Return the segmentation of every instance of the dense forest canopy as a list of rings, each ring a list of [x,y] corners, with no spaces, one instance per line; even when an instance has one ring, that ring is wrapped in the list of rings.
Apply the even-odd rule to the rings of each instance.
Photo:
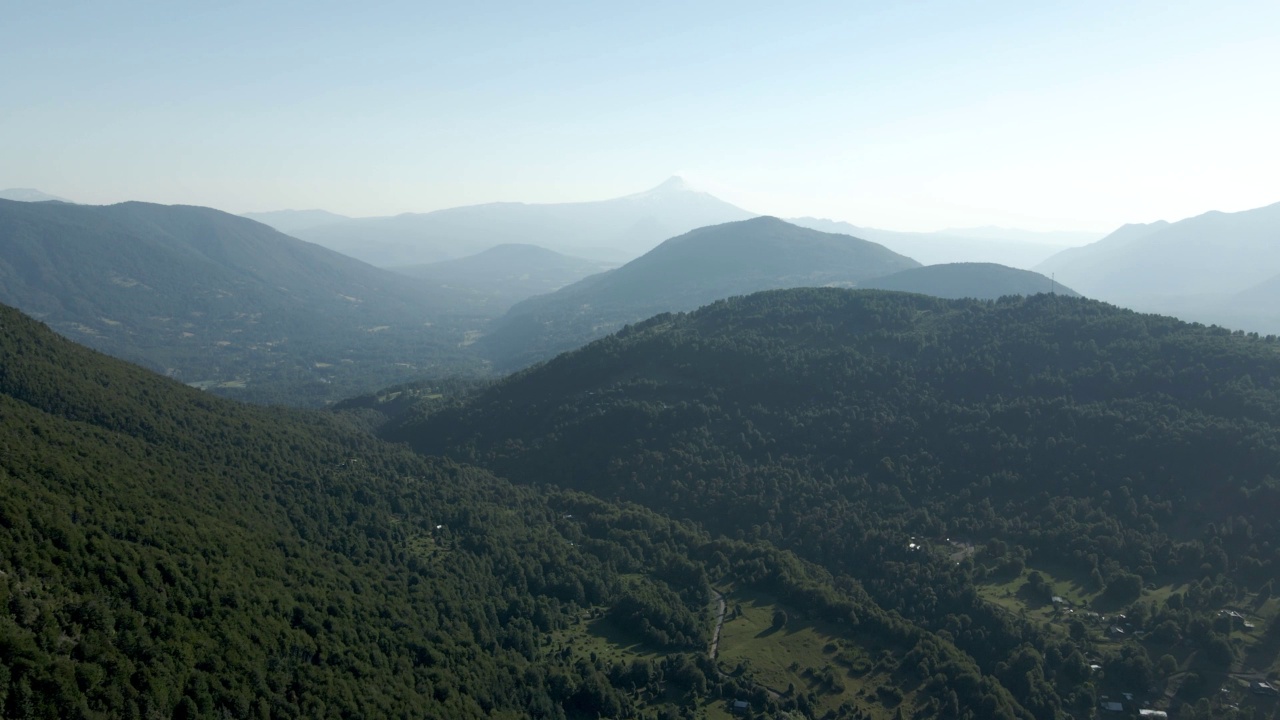
[[[1126,711],[1158,706],[1195,718],[1268,716],[1276,709],[1257,687],[1280,670],[1280,599],[1272,597],[1280,504],[1280,342],[1057,295],[952,301],[899,293],[825,288],[767,292],[718,302],[690,314],[663,314],[495,384],[409,386],[351,401],[328,413],[237,405],[75,345],[13,310],[0,310],[0,704],[6,717],[266,716],[724,717],[740,702],[754,713],[800,717],[1066,718],[1092,715],[1104,697],[1124,697]],[[383,411],[382,441],[367,433]]]
[[[246,406],[219,399],[73,344],[13,310],[0,309],[0,707],[5,717],[669,717],[725,712],[731,702],[748,702],[761,711],[887,718],[897,708],[925,713],[951,702],[1009,718],[1029,717],[1008,691],[949,641],[877,606],[864,590],[769,544],[719,537],[637,506],[606,502],[575,491],[518,487],[476,468],[419,456],[360,432],[347,416]],[[779,671],[799,687],[780,691],[770,668],[753,665],[776,655],[793,634],[821,647]],[[761,614],[792,616],[784,631],[743,636]],[[713,639],[737,663],[725,669],[708,650]],[[842,681],[827,666],[837,662],[851,674]]]
[[[1275,672],[1276,652],[1213,628],[1217,612],[1250,598],[1265,619],[1280,546],[1280,342],[1118,309],[1095,301],[1049,295],[953,301],[883,292],[803,289],[762,293],[716,303],[691,314],[661,315],[499,383],[458,407],[411,412],[384,428],[385,436],[481,465],[520,482],[557,484],[638,503],[697,522],[714,534],[776,544],[866,586],[877,601],[925,627],[948,632],[989,672],[998,674],[1028,640],[1025,632],[1006,627],[986,592],[997,578],[1040,569],[1036,593],[1072,586],[1079,602],[1143,617],[1142,634],[1166,624],[1159,642],[1129,650],[1171,656],[1178,669],[1204,678],[1231,672]],[[1014,688],[1015,696],[1042,718],[1072,706],[1073,684],[1047,682]],[[1096,654],[1107,633],[1077,633],[1076,651]],[[924,540],[955,553],[914,553]],[[1175,594],[1181,602],[1176,611],[1159,601]]]

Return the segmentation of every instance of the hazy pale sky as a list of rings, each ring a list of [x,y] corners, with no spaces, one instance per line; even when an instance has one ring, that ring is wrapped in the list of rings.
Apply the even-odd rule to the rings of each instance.
[[[553,202],[602,199],[644,190],[674,174],[752,211],[783,216],[814,215],[890,229],[920,230],[987,224],[1043,229],[1109,230],[1123,223],[1178,219],[1213,209],[1233,211],[1280,202],[1280,2],[1090,2],[549,2],[160,2],[0,2],[0,187],[32,187],[81,202],[106,203],[130,199],[208,205],[235,212],[317,207],[349,215],[382,215],[502,200]]]

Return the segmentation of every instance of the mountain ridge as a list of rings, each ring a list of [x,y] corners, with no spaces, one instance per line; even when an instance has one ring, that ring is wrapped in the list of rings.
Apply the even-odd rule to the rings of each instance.
[[[292,234],[301,230],[348,220],[353,218],[320,209],[310,209],[302,210],[287,209],[283,210],[241,213],[240,216],[265,224],[285,234]]]
[[[991,300],[1010,295],[1032,295],[1040,293],[1061,294],[1068,297],[1079,297],[1079,293],[1041,274],[992,263],[954,263],[950,264],[926,265],[871,279],[860,284],[861,288],[917,293],[948,299],[970,298]]]
[[[440,295],[407,279],[278,232],[256,222],[208,208],[130,202],[108,206],[0,201],[0,300],[37,316],[61,332],[102,350],[192,382],[208,381],[221,392],[269,391],[273,383],[285,381],[297,397],[325,395],[359,382],[353,363],[371,375],[365,382],[381,383],[395,375],[407,380],[411,371],[391,369],[414,353],[422,359],[459,356],[443,327],[428,332],[423,326],[445,302]]]
[[[1014,239],[967,236],[947,230],[929,233],[896,231],[856,226],[847,222],[811,217],[789,218],[792,223],[822,231],[847,234],[881,244],[899,253],[913,258],[925,265],[948,264],[963,262],[989,262],[1022,269],[1029,269],[1067,246],[1062,244],[1028,242]]]
[[[514,367],[572,348],[627,324],[659,313],[690,310],[722,298],[781,287],[836,284],[853,285],[864,279],[919,265],[915,261],[892,252],[881,246],[858,238],[801,228],[774,217],[765,216],[698,229],[666,240],[650,252],[614,270],[591,276],[548,295],[534,297],[513,306],[477,343],[477,348],[499,367]]]
[[[299,237],[380,266],[411,265],[466,256],[499,244],[521,243],[543,246],[566,254],[611,262],[631,260],[667,238],[695,228],[750,217],[755,215],[709,195],[688,189],[683,182],[668,181],[649,190],[608,200],[534,204],[505,202],[447,208],[426,213],[406,213],[388,217],[355,219],[298,231]]]
[[[1233,293],[1280,273],[1280,253],[1274,249],[1280,240],[1280,202],[1234,213],[1212,211],[1171,223],[1129,224],[1095,243],[1063,252],[1036,266],[1038,272],[1055,274],[1084,293],[1114,302],[1137,303],[1140,307],[1158,309],[1160,297],[1189,296],[1219,293]]]
[[[71,201],[61,197],[49,194],[33,188],[9,188],[0,190],[0,199],[22,202],[48,202],[52,201],[56,202],[71,203]]]

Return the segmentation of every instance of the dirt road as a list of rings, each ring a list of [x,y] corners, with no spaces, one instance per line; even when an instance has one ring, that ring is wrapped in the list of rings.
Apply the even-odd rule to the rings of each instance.
[[[713,661],[717,656],[721,632],[727,607],[727,603],[723,594],[713,588],[712,590],[718,601],[718,612],[712,640],[709,652],[709,656]]]

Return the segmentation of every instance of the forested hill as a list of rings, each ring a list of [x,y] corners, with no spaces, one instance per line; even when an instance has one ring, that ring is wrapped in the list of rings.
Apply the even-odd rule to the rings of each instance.
[[[874,243],[848,236],[802,228],[772,217],[763,217],[701,228],[670,239],[648,253],[610,272],[594,275],[547,295],[534,297],[514,306],[475,346],[500,368],[518,368],[579,346],[619,328],[662,312],[687,311],[726,297],[777,288],[832,285],[852,286],[864,280],[919,266],[917,262]]]
[[[570,491],[519,488],[474,468],[423,458],[350,429],[340,416],[241,405],[208,395],[68,342],[12,309],[0,307],[0,715],[7,718],[384,717],[471,718],[653,718],[725,713],[735,700],[771,715],[889,718],[895,710],[936,716],[948,707],[982,709],[983,717],[1030,718],[996,679],[982,672],[947,640],[876,606],[861,589],[765,544],[718,538],[637,507],[612,504]],[[708,655],[713,643],[718,655],[736,658],[724,666]]]
[[[713,304],[694,313],[659,316],[503,381],[458,409],[387,429],[433,453],[466,446],[514,477],[540,473],[539,462],[593,484],[622,456],[700,434],[711,448],[776,463],[781,455],[867,472],[884,458],[931,458],[910,470],[939,491],[952,492],[1003,474],[1011,480],[1002,488],[1020,496],[1048,489],[1080,494],[1128,486],[1130,491],[1211,500],[1216,511],[1256,513],[1258,504],[1235,505],[1221,482],[1266,488],[1269,474],[1280,476],[1280,342],[1128,311],[1098,302],[1050,295],[1006,298],[999,301],[946,300],[889,292],[804,289],[756,294]],[[1014,481],[1023,473],[1036,478],[1035,487]]]
[[[492,482],[456,466],[418,461],[361,437],[325,417],[236,405],[76,346],[10,309],[0,309],[0,482],[0,713],[5,717],[152,717],[481,716],[487,704],[514,711],[538,689],[526,689],[518,654],[497,646],[502,629],[485,615],[499,610],[503,582],[494,574],[476,569],[477,554],[452,548],[432,527],[448,523],[452,539],[465,537],[469,513],[493,511],[475,498]],[[528,529],[494,523],[494,536],[527,543]],[[553,607],[531,596],[532,606]]]
[[[689,315],[661,315],[504,381],[457,408],[402,420],[386,432],[427,452],[452,454],[527,483],[553,483],[638,502],[700,523],[712,532],[770,541],[865,583],[877,600],[929,628],[947,631],[993,675],[1019,665],[1027,636],[1001,626],[1003,607],[1036,611],[1083,654],[1100,658],[1111,691],[1168,687],[1161,706],[1199,703],[1233,672],[1276,673],[1276,647],[1236,634],[1217,620],[1225,605],[1258,614],[1258,627],[1275,617],[1270,582],[1280,569],[1280,342],[1061,296],[1013,297],[991,302],[836,289],[806,289],[762,293],[716,303]],[[1017,698],[1040,717],[1091,711],[1081,703],[1080,683],[1046,657],[1034,676],[1007,681]],[[1143,632],[1141,642],[1128,641],[1081,613],[1079,628],[1047,610],[1050,591],[1102,614],[1128,610],[1121,633]],[[963,562],[978,543],[977,564],[962,576],[946,576],[912,553],[921,538]]]
[[[1071,297],[1079,297],[1078,293],[1041,274],[993,263],[975,263],[967,262],[923,266],[868,280],[859,286],[865,289],[876,289],[918,293],[949,299],[968,298],[993,300],[1006,295],[1032,295],[1040,293],[1055,293]]]
[[[465,329],[442,320],[448,297],[419,283],[282,234],[259,223],[207,208],[129,203],[107,206],[0,201],[0,300],[41,319],[61,333],[116,356],[146,365],[189,383],[201,382],[215,391],[263,400],[287,399],[296,404],[338,398],[444,368],[456,371],[472,361],[461,358],[457,346]]]

